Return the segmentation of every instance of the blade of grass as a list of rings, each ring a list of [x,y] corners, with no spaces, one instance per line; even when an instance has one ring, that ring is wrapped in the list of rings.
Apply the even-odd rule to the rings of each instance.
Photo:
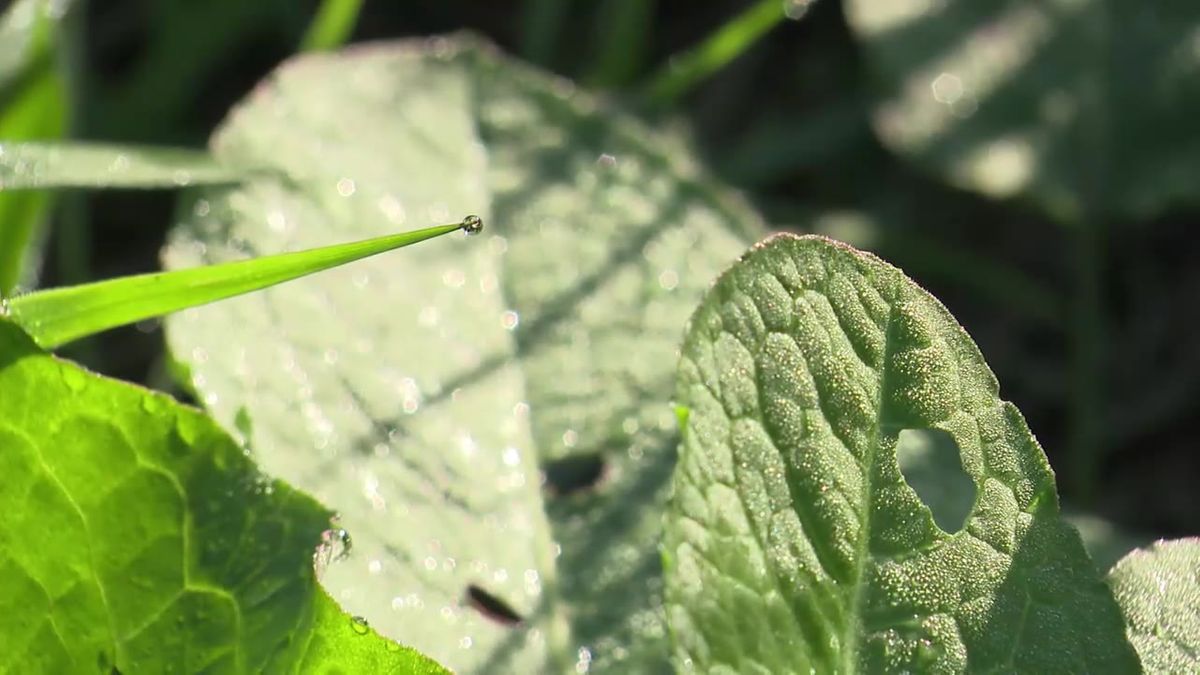
[[[0,142],[0,193],[10,190],[63,188],[175,188],[189,185],[234,183],[240,178],[239,172],[219,164],[206,152],[177,148],[86,143]]]
[[[0,138],[11,139],[52,138],[62,136],[66,129],[67,92],[64,80],[56,66],[59,36],[57,24],[42,8],[31,2],[21,2],[11,6],[0,19],[0,39],[5,40],[0,57]],[[17,285],[35,280],[40,250],[41,232],[52,207],[50,196],[42,194],[10,194],[0,194],[0,298],[9,295]],[[27,21],[32,27],[28,29],[20,28]]]
[[[657,107],[667,107],[699,82],[719,70],[741,54],[761,37],[787,17],[786,4],[783,0],[761,0],[735,18],[725,23],[699,45],[688,51],[670,58],[650,80],[644,89],[644,98]]]
[[[355,242],[178,271],[145,274],[31,293],[8,300],[6,311],[41,347],[49,349],[77,339],[119,326],[243,294],[462,229],[472,232],[481,226],[476,218],[466,218],[463,222],[437,226]]]
[[[599,7],[594,40],[597,45],[596,54],[587,82],[594,87],[613,87],[625,84],[634,78],[642,67],[649,44],[648,38],[656,4],[653,0],[608,0]]]
[[[348,40],[356,25],[362,4],[362,0],[324,0],[301,42],[301,51],[328,51],[341,46]]]
[[[525,0],[522,6],[522,35],[521,56],[535,65],[548,66],[552,63],[556,50],[560,33],[570,8],[570,3],[559,0]]]

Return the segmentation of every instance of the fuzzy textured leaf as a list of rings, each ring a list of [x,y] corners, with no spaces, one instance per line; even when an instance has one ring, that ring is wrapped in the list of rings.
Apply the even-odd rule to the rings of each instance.
[[[1137,672],[1137,657],[1125,638],[1119,610],[1071,527],[1060,518],[1052,471],[1016,408],[998,398],[997,383],[975,345],[942,305],[885,262],[824,238],[780,235],[755,248],[718,281],[692,319],[683,348],[677,395],[685,425],[666,530],[668,615],[679,664],[707,672],[979,672]],[[927,429],[951,435],[978,496],[961,532],[944,533],[898,470],[896,440],[904,429]]]
[[[756,215],[700,177],[683,152],[562,82],[525,69],[459,39],[439,39],[300,58],[284,66],[232,115],[213,140],[213,154],[226,165],[270,168],[237,188],[203,193],[181,219],[167,254],[172,268],[248,257],[257,252],[300,248],[478,213],[489,226],[478,239],[436,242],[403,262],[369,260],[240,299],[183,313],[167,321],[171,351],[192,370],[191,385],[223,424],[242,429],[265,469],[336,504],[356,546],[350,560],[330,566],[322,581],[347,609],[461,672],[664,671],[668,666],[661,602],[661,515],[676,442],[669,402],[680,330],[709,283],[760,232]],[[466,594],[472,585],[506,602],[524,620],[516,626],[489,619]]]
[[[0,672],[344,672],[445,672],[417,653],[357,628],[315,582],[311,556],[331,513],[307,496],[261,476],[232,439],[198,411],[177,404],[167,396],[110,380],[43,353],[16,326],[0,319],[0,513],[0,575],[4,580],[0,603]]]
[[[1009,0],[850,0],[846,16],[863,43],[868,64],[879,86],[880,101],[875,112],[875,126],[887,143],[953,183],[999,197],[1028,197],[1059,217],[1074,219],[1095,210],[1149,218],[1175,204],[1196,203],[1195,185],[1200,175],[1200,131],[1194,112],[1200,105],[1200,52],[1196,48],[1197,9],[1189,0],[1143,3],[1106,0],[1057,1]]]
[[[1129,638],[1140,655],[1147,673],[1168,673],[1200,672],[1200,539],[1190,538],[1171,541],[1159,541],[1149,547],[1132,552],[1120,561],[1109,574],[1109,583],[1126,617]]]

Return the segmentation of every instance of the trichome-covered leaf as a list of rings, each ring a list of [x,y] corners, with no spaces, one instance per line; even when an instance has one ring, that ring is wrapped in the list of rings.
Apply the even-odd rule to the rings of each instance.
[[[952,672],[993,670],[1027,672],[1136,672],[1138,659],[1125,639],[1119,611],[1072,528],[1060,518],[1052,471],[1016,408],[998,398],[997,383],[973,342],[943,306],[889,264],[825,238],[779,235],[751,251],[718,281],[690,322],[680,365],[677,396],[685,423],[666,529],[668,615],[679,664],[710,672]],[[954,440],[977,495],[961,531],[945,533],[901,474],[896,455],[898,437],[907,429],[945,433]]]
[[[1132,216],[1151,216],[1178,202],[1195,203],[1195,184],[1200,172],[1200,135],[1194,112],[1200,104],[1200,53],[1196,48],[1197,5],[1186,0],[1146,3],[1099,0],[1066,1],[1004,0],[850,0],[846,16],[863,43],[867,64],[875,77],[880,96],[874,123],[884,141],[952,182],[994,196],[1027,196],[1060,217],[1074,218],[1097,209]]]
[[[209,418],[162,395],[101,377],[40,351],[23,332],[0,319],[0,542],[0,645],[0,669],[9,672],[347,672],[445,672],[423,656],[356,627],[314,581],[312,552],[331,512],[285,484],[262,477],[240,447]]]
[[[305,57],[286,65],[233,114],[213,140],[213,154],[227,165],[269,168],[235,189],[206,192],[182,216],[166,258],[171,268],[221,261],[440,222],[451,214],[479,213],[489,225],[478,239],[439,242],[404,261],[368,260],[252,296],[186,312],[167,321],[171,351],[189,367],[197,394],[229,428],[244,428],[264,468],[336,504],[356,546],[348,561],[331,565],[322,580],[340,602],[378,627],[463,672],[662,671],[668,663],[661,603],[661,514],[676,441],[670,401],[679,334],[705,287],[759,232],[755,214],[696,175],[686,155],[561,81],[531,72],[454,38],[420,43],[359,48],[339,55]]]
[[[1121,560],[1109,573],[1109,583],[1125,616],[1129,638],[1141,657],[1143,666],[1148,673],[1173,673],[1200,672],[1200,539],[1189,538],[1172,541],[1160,541],[1146,548],[1134,551]]]

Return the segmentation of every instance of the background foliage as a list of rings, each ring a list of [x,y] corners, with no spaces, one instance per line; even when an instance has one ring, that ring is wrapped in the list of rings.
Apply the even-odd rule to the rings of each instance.
[[[901,267],[946,303],[975,338],[1006,389],[1049,452],[1069,504],[1082,504],[1127,527],[1162,536],[1179,536],[1200,530],[1188,487],[1200,468],[1189,431],[1200,397],[1200,352],[1178,336],[1196,333],[1196,313],[1180,311],[1200,289],[1195,207],[1168,201],[1154,211],[1119,209],[1094,214],[1108,225],[1102,234],[1084,241],[1038,206],[1018,199],[992,199],[949,185],[888,149],[871,125],[872,97],[881,90],[870,60],[883,37],[854,35],[841,2],[814,2],[798,21],[783,20],[710,78],[670,101],[647,107],[641,89],[671,56],[693,46],[751,4],[731,1],[689,4],[685,13],[674,2],[559,2],[530,0],[522,3],[449,2],[364,3],[351,38],[358,41],[471,29],[538,64],[610,92],[691,136],[717,175],[742,188],[776,228],[827,233],[873,251]],[[298,46],[316,9],[313,3],[267,2],[88,2],[75,48],[82,53],[71,116],[80,138],[201,145],[231,104]],[[83,208],[61,205],[44,279],[51,284],[155,269],[173,200],[167,193],[107,193],[73,197]],[[162,382],[158,327],[144,324],[103,337],[77,350],[93,368],[133,380]],[[963,19],[931,16],[920,29],[941,39],[921,42],[918,36],[897,36],[888,47],[932,62],[952,56]],[[1176,68],[1195,68],[1195,47],[1180,30],[1152,30],[1169,17],[1188,24],[1188,11],[1156,18],[1149,6],[1131,20],[1152,23],[1137,34],[1172,56]],[[1140,149],[1196,147],[1196,125],[1120,127],[1123,144]],[[1060,72],[1030,67],[1003,74],[1013,88],[1062,79]],[[1153,73],[1167,65],[1135,56],[1124,61],[1126,71]],[[1081,4],[1079,13],[1114,26],[1102,2]],[[1073,312],[1083,302],[1093,302],[1095,312],[1079,320]],[[984,131],[970,126],[955,132],[977,142]],[[1068,33],[1057,50],[1085,49]],[[1086,157],[1070,153],[1059,161],[1078,166]],[[1116,102],[1134,106],[1136,89]],[[1080,433],[1090,442],[1080,450],[1074,439]],[[1163,154],[1163,171],[1177,162]]]
[[[670,0],[364,2],[115,1],[79,3],[65,21],[40,31],[25,66],[6,69],[11,42],[0,40],[0,138],[73,138],[201,147],[232,104],[296,49],[339,45],[343,27],[353,42],[474,30],[518,56],[601,91],[699,149],[714,174],[741,189],[775,228],[836,236],[889,259],[941,299],[964,324],[1050,456],[1067,506],[1085,510],[1140,536],[1184,536],[1200,530],[1190,491],[1200,469],[1190,432],[1200,399],[1200,351],[1192,346],[1197,314],[1187,311],[1200,288],[1193,163],[1200,133],[1190,119],[1200,53],[1195,44],[1196,11],[1187,3],[1118,7],[1113,3],[953,3],[940,13],[924,2],[786,2],[784,21],[748,1],[681,3]],[[0,258],[27,254],[7,237],[37,239],[47,213],[53,220],[47,247],[34,246],[25,288],[156,270],[175,203],[170,193],[61,193],[53,197],[31,192],[0,194],[0,215],[21,226],[0,230]],[[148,322],[78,344],[67,353],[103,373],[172,390],[158,323]],[[713,50],[692,50],[716,30],[721,38]]]

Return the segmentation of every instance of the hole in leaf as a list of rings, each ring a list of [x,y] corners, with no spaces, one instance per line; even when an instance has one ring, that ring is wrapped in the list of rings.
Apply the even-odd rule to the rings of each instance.
[[[485,617],[501,625],[512,626],[521,623],[522,617],[506,602],[474,584],[470,584],[467,588],[466,595],[466,602],[473,608]]]
[[[567,495],[595,487],[604,477],[606,464],[604,459],[599,453],[576,455],[546,462],[542,467],[545,490],[553,496]]]
[[[900,433],[897,450],[899,468],[905,480],[931,512],[935,523],[947,533],[955,533],[962,529],[974,503],[976,489],[973,481],[962,467],[960,450],[952,435],[940,430],[920,429],[905,429]]]

